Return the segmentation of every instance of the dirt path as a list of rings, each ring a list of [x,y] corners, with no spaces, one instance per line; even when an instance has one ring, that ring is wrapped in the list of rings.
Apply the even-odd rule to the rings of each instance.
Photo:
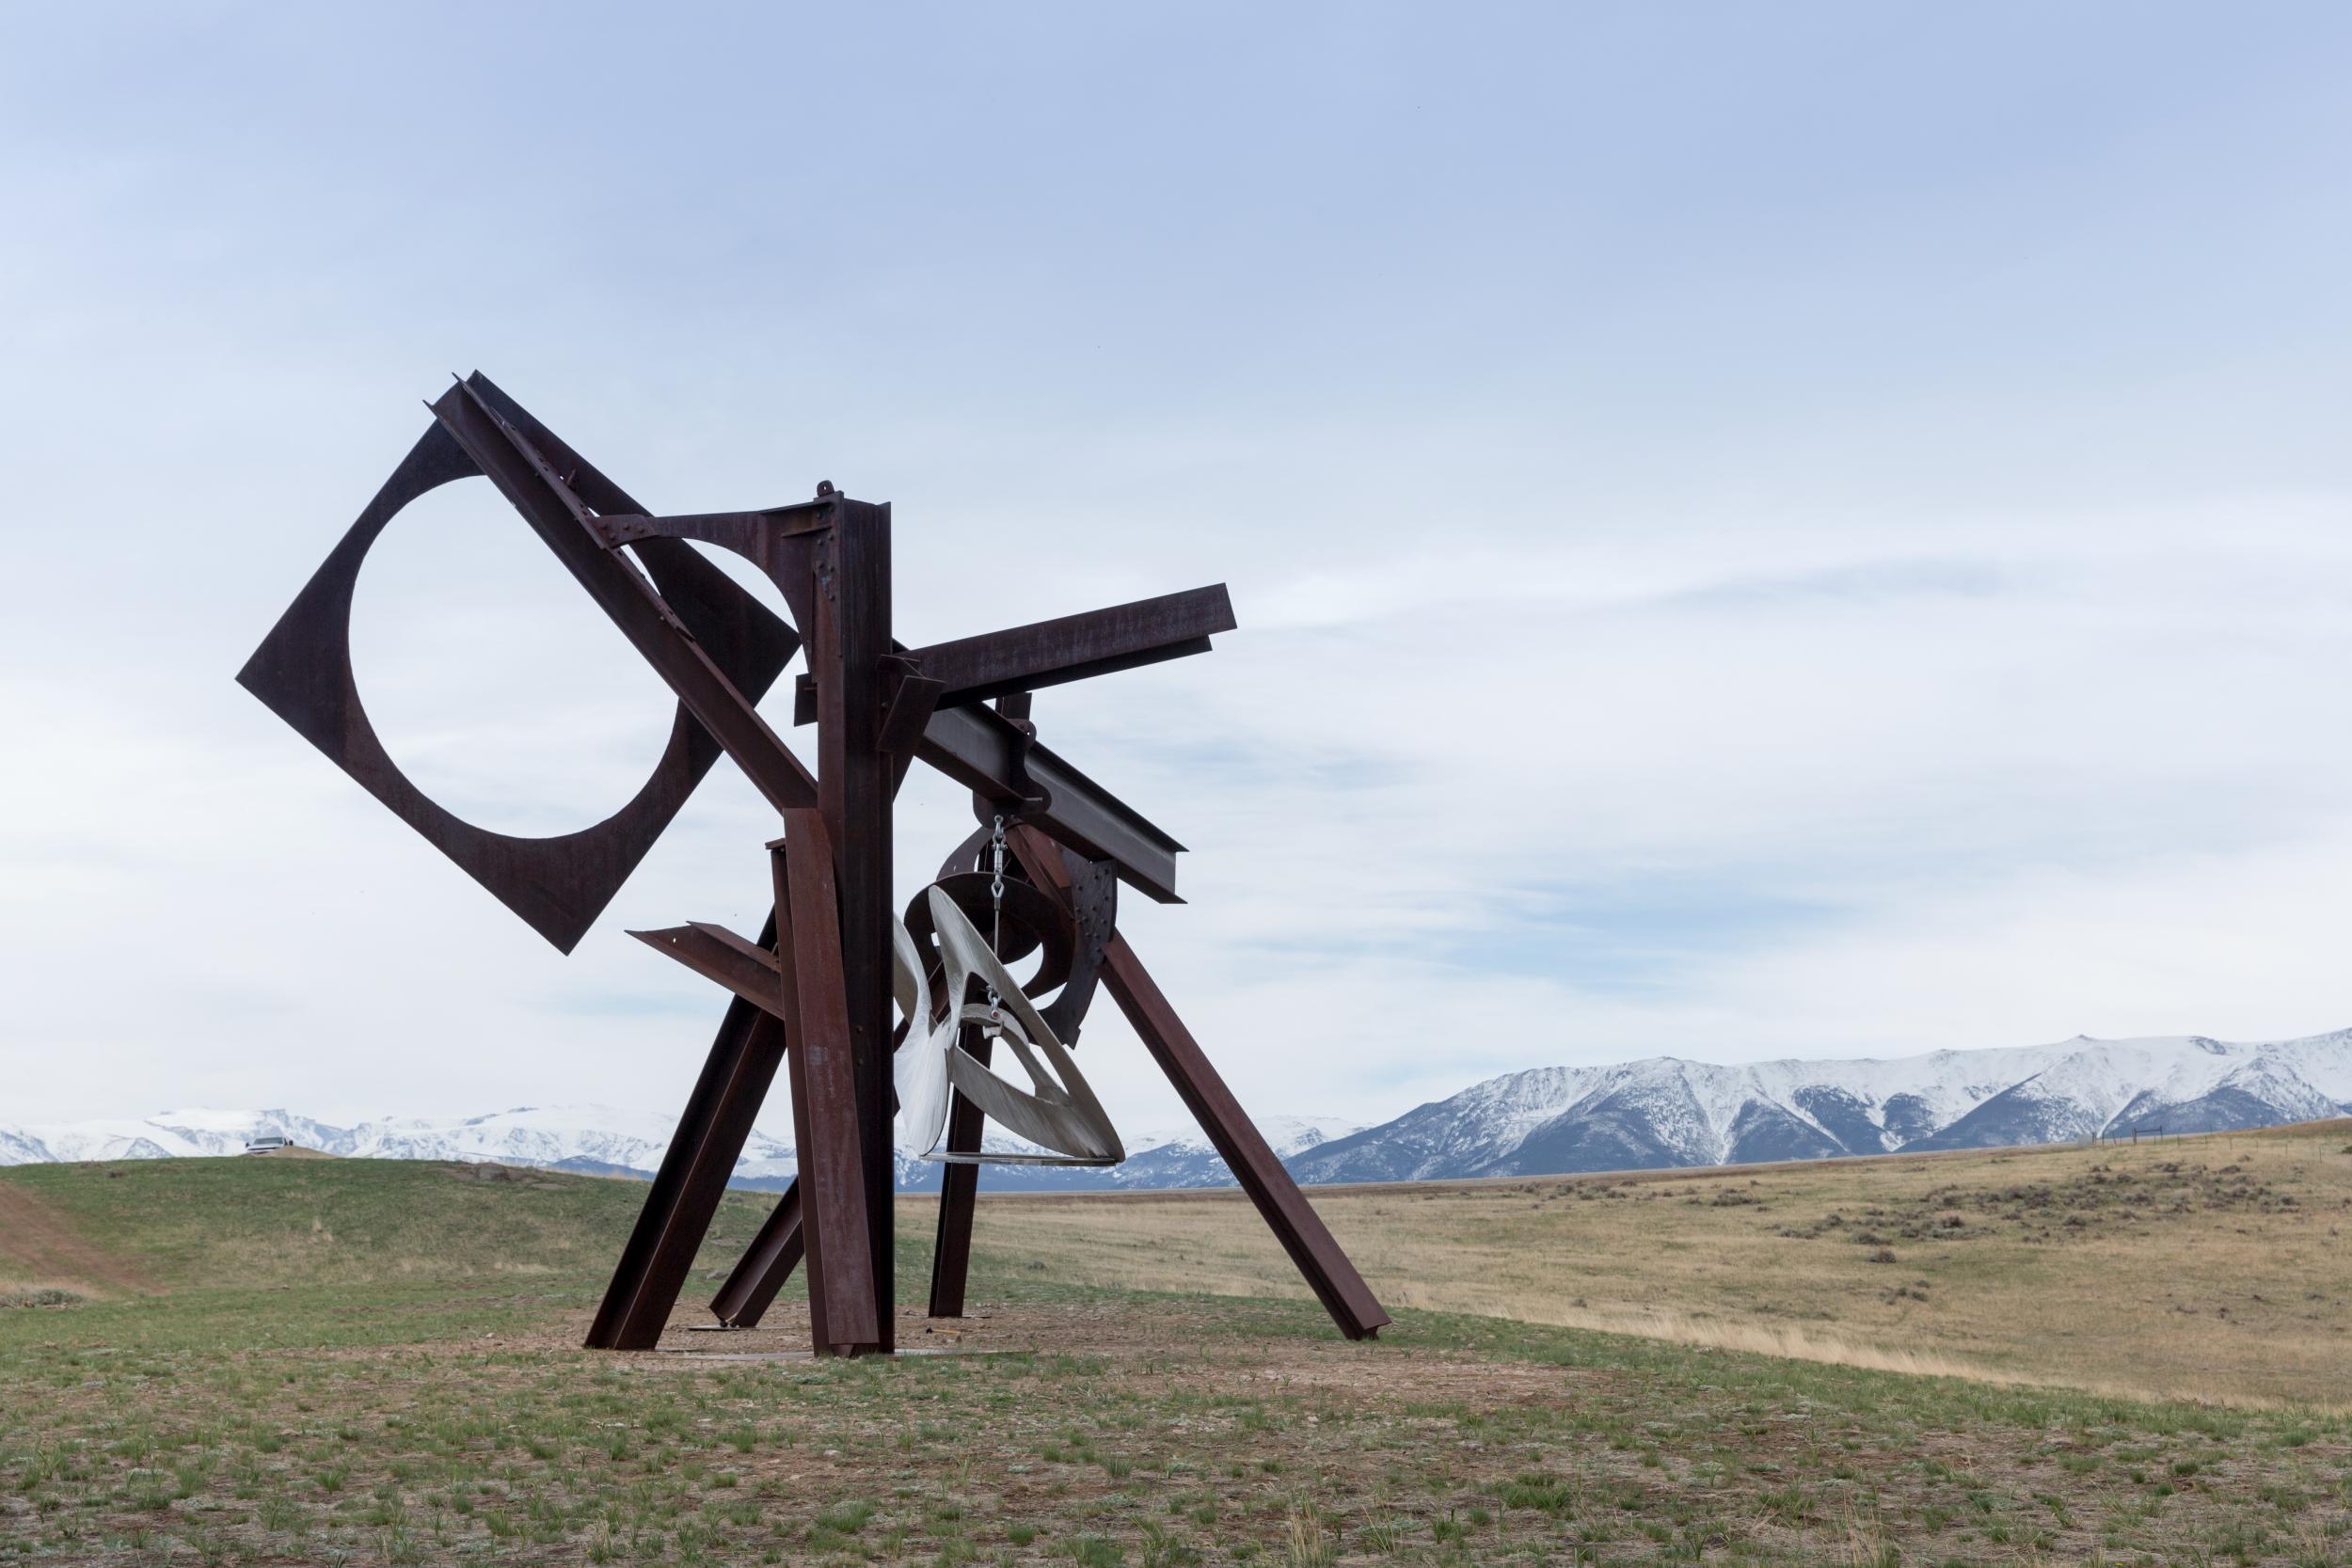
[[[86,1241],[60,1212],[13,1183],[0,1180],[0,1277],[12,1277],[26,1285],[82,1286],[102,1293],[138,1294],[148,1283],[133,1263]]]

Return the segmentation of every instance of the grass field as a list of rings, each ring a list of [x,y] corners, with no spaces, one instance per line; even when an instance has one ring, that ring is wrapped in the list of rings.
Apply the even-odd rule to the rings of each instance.
[[[669,1354],[620,1357],[579,1351],[577,1341],[642,1188],[589,1179],[373,1162],[200,1161],[0,1170],[0,1296],[67,1304],[0,1308],[0,1563],[2346,1563],[2352,1513],[2352,1432],[2336,1401],[2227,1405],[1922,1376],[1476,1314],[1560,1295],[1559,1311],[1605,1312],[1645,1290],[1690,1323],[1769,1323],[1787,1302],[1753,1300],[1775,1242],[1799,1275],[1786,1301],[1824,1291],[1856,1346],[1885,1325],[1837,1292],[1963,1289],[1967,1248],[1984,1244],[1984,1277],[2017,1291],[2004,1248],[2045,1247],[2055,1279],[2118,1255],[2018,1232],[2102,1227],[2099,1246],[2170,1250],[2174,1234],[2017,1168],[2029,1158],[1937,1162],[1934,1175],[1878,1165],[1878,1218],[1851,1198],[1836,1227],[1783,1180],[1855,1180],[1829,1169],[1646,1183],[1663,1195],[1581,1197],[1559,1185],[1339,1195],[1322,1201],[1401,1307],[1378,1344],[1341,1341],[1311,1305],[1274,1296],[1273,1253],[1235,1234],[1228,1200],[986,1203],[971,1320],[931,1327],[902,1311],[902,1343],[961,1353],[843,1364],[778,1357],[805,1323],[797,1307],[754,1335],[672,1335]],[[2344,1132],[2188,1150],[2223,1190],[2249,1263],[2282,1257],[2283,1212],[2318,1205]],[[751,1233],[765,1200],[731,1199],[697,1273],[698,1295]],[[928,1212],[908,1204],[901,1252],[909,1293],[919,1293]],[[1160,1248],[1120,1253],[1104,1216],[1156,1230]],[[1750,1277],[1725,1292],[1695,1254],[1714,1249]],[[1135,1288],[1134,1280],[1259,1291],[1249,1299]],[[1412,1259],[1454,1258],[1463,1272],[1411,1279],[1397,1273]],[[2261,1361],[2262,1322],[2245,1356],[2213,1360],[2224,1382]],[[2162,1198],[2194,1229],[2212,1218],[2205,1198]],[[2177,1343],[2134,1383],[2185,1376]],[[2116,1185],[2121,1150],[2071,1167]],[[1540,1271],[1523,1260],[1528,1237],[1558,1254]],[[2026,1356],[2009,1334],[1979,1357]],[[1867,1224],[1883,1244],[1836,1237]]]
[[[1319,1190],[1316,1205],[1390,1305],[1462,1311],[1900,1370],[1943,1370],[2144,1395],[2352,1407],[2352,1121],[2183,1139],[1611,1177]],[[1231,1193],[1001,1197],[983,1205],[978,1235],[987,1245],[1043,1260],[1050,1277],[1071,1283],[1302,1296],[1305,1290],[1239,1195]]]

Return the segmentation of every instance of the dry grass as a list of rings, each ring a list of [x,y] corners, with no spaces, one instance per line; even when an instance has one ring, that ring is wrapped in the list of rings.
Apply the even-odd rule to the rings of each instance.
[[[713,1337],[699,1300],[680,1305],[663,1355],[615,1355],[579,1349],[609,1258],[626,1234],[637,1194],[606,1181],[379,1163],[222,1161],[0,1172],[43,1229],[0,1228],[0,1244],[134,1275],[134,1289],[0,1313],[0,1568],[310,1568],[314,1565],[989,1564],[991,1568],[1562,1564],[1998,1568],[2044,1561],[2312,1568],[2352,1561],[2352,1420],[2305,1410],[2235,1410],[1923,1377],[1406,1307],[1375,1343],[1343,1341],[1310,1302],[1126,1294],[1062,1286],[1021,1250],[984,1243],[976,1255],[971,1318],[937,1323],[902,1306],[900,1343],[956,1354],[822,1364],[806,1358],[806,1307],[788,1291],[760,1330]],[[1948,1230],[2053,1247],[2146,1207],[2275,1221],[2317,1193],[2267,1171],[2185,1164],[2148,1181],[2079,1166],[2067,1180],[2006,1188],[1941,1184],[1876,1201],[1877,1244],[1740,1186],[1650,1182],[1663,1196],[1560,1197],[1544,1189],[1356,1195],[1375,1205],[1464,1209],[1490,1230],[1583,1212],[1588,1234],[1634,1215],[1669,1239],[1694,1217],[1764,1219],[1789,1258],[1959,1247]],[[1229,1199],[992,1205],[1031,1222],[1122,1211],[1176,1242],[1178,1273],[1209,1255],[1189,1226],[1234,1217]],[[760,1204],[731,1198],[697,1274],[696,1297],[761,1216]],[[899,1277],[918,1295],[928,1259],[903,1244]]]
[[[805,1311],[781,1303],[773,1326],[720,1341],[681,1331],[701,1314],[682,1307],[667,1355],[612,1356],[578,1349],[594,1287],[522,1295],[467,1275],[432,1286],[190,1292],[0,1323],[0,1565],[299,1565],[906,1564],[1123,1568],[1243,1563],[1274,1568],[1716,1563],[1765,1568],[2000,1568],[2042,1561],[2340,1568],[2352,1534],[2352,1446],[2344,1422],[1897,1377],[1470,1318],[1408,1313],[1377,1343],[1349,1344],[1301,1304],[1034,1293],[989,1282],[978,1315],[954,1326],[961,1354],[841,1363],[773,1356],[806,1341]],[[902,1343],[930,1327],[904,1309]]]
[[[2341,1232],[2352,1210],[2352,1123],[2338,1122],[2131,1146],[2076,1147],[1686,1172],[1322,1190],[1314,1201],[1389,1306],[1468,1312],[1865,1367],[2249,1404],[2352,1406],[2352,1244]],[[1044,1279],[1154,1290],[1301,1297],[1305,1289],[1237,1193],[1075,1198],[993,1196],[980,1206],[980,1243],[1040,1260]],[[929,1207],[909,1203],[908,1227],[929,1234]]]

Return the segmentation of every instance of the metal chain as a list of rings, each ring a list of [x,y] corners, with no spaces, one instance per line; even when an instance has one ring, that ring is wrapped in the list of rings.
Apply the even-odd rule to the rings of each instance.
[[[993,816],[990,844],[992,879],[990,886],[993,907],[992,953],[1001,959],[1002,941],[1002,911],[1008,847],[1004,817],[1001,814]],[[992,979],[987,987],[991,1023],[994,1025],[1000,1019],[1001,997]]]

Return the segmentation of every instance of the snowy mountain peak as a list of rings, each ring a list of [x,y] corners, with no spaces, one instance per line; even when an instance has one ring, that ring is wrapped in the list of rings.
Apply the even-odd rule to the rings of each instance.
[[[2238,1044],[2198,1035],[2101,1041],[2086,1035],[2047,1046],[1936,1053],[1904,1059],[1774,1060],[1728,1067],[1661,1056],[1601,1068],[1533,1069],[1496,1077],[1381,1126],[1314,1148],[1290,1163],[1309,1181],[1421,1180],[1710,1164],[2043,1142],[2150,1130],[2201,1132],[2316,1118],[2352,1112],[2352,1030],[2287,1040]]]
[[[2102,1040],[2082,1035],[2052,1044],[1858,1060],[1782,1059],[1730,1065],[1660,1056],[1603,1066],[1538,1068],[1500,1075],[1370,1129],[1327,1117],[1269,1117],[1258,1125],[1276,1153],[1305,1181],[1420,1180],[1698,1165],[2048,1142],[2146,1131],[2207,1132],[2332,1117],[2352,1111],[2352,1028],[2300,1038],[2246,1043],[2191,1035]],[[663,1112],[580,1104],[516,1107],[458,1118],[387,1117],[340,1127],[288,1112],[190,1108],[150,1117],[0,1129],[0,1164],[235,1154],[256,1135],[275,1134],[328,1153],[364,1157],[501,1162],[605,1174],[650,1176],[658,1167],[675,1123]],[[1130,1160],[1109,1170],[1042,1166],[993,1167],[985,1181],[995,1190],[1227,1186],[1232,1177],[1197,1127],[1129,1136]],[[796,1169],[789,1138],[755,1129],[733,1174],[736,1184],[780,1190]],[[941,1167],[900,1159],[902,1188],[935,1188]],[[1017,1149],[992,1130],[989,1148]]]
[[[167,1112],[147,1117],[0,1128],[0,1164],[237,1155],[259,1135],[283,1136],[307,1148],[346,1157],[507,1163],[596,1174],[650,1177],[657,1171],[675,1129],[675,1117],[665,1113],[595,1104],[518,1107],[454,1118],[381,1117],[342,1127],[278,1109],[256,1111],[199,1109]],[[1110,1170],[999,1167],[987,1180],[997,1189],[1047,1187],[1197,1186],[1230,1184],[1231,1174],[1197,1128],[1130,1140],[1136,1158]],[[736,1185],[778,1190],[793,1178],[797,1162],[788,1137],[755,1128],[733,1173]],[[1278,1155],[1298,1153],[1359,1130],[1359,1124],[1327,1117],[1277,1116],[1260,1125]],[[899,1185],[912,1191],[937,1187],[942,1167],[900,1158]],[[988,1148],[1025,1149],[992,1132]]]

